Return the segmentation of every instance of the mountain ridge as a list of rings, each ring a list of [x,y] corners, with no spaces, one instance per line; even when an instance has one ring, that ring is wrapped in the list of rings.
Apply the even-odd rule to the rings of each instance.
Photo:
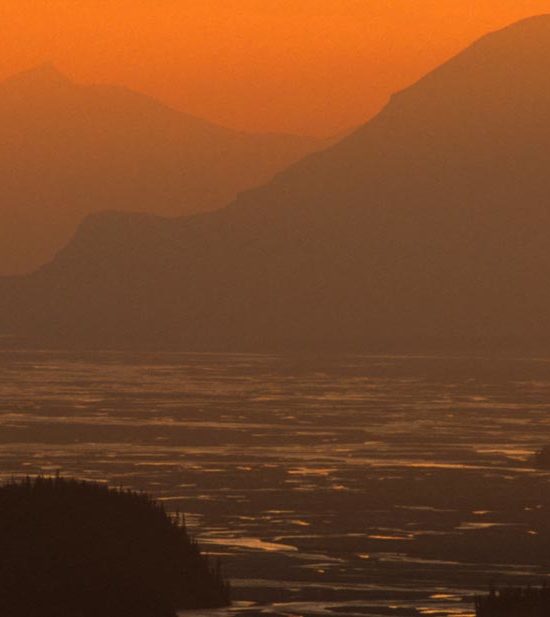
[[[278,170],[327,142],[313,138],[274,134],[257,135],[232,130],[178,111],[152,98],[120,86],[106,85],[81,85],[67,78],[53,66],[46,65],[22,73],[0,84],[0,128],[3,138],[0,148],[0,180],[3,186],[3,208],[0,214],[0,274],[29,272],[50,260],[58,248],[65,244],[78,223],[86,214],[104,209],[149,212],[173,216],[218,208],[230,201],[241,191],[266,181]]]
[[[212,213],[146,225],[131,237],[134,221],[127,219],[124,233],[133,240],[112,242],[105,260],[93,262],[94,244],[86,234],[38,274],[12,283],[11,308],[3,312],[14,334],[56,344],[219,350],[284,349],[380,350],[431,347],[442,349],[536,346],[550,339],[550,328],[544,317],[550,310],[550,251],[547,240],[550,229],[550,180],[546,171],[550,163],[550,40],[550,17],[530,22],[549,36],[525,37],[525,26],[514,26],[486,37],[394,98],[378,116],[338,144],[298,162],[264,186],[246,192],[226,208]],[[72,257],[85,245],[87,254],[76,268]],[[511,44],[521,62],[509,62]]]

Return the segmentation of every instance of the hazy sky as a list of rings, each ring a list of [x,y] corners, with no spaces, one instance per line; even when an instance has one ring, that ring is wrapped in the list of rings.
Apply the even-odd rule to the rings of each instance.
[[[550,0],[0,0],[1,45],[0,78],[49,60],[73,78],[85,82],[115,82],[152,94],[183,110],[237,128],[256,131],[284,131],[317,134],[334,134],[367,120],[385,101],[389,94],[404,87],[484,33],[530,15],[550,12]]]

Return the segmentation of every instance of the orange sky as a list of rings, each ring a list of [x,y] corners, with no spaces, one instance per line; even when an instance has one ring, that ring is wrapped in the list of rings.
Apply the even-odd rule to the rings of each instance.
[[[49,60],[74,79],[86,82],[116,82],[151,94],[183,110],[232,127],[255,131],[283,131],[326,135],[341,132],[368,119],[394,91],[404,87],[484,33],[530,15],[550,12],[549,0],[0,0],[0,78]]]

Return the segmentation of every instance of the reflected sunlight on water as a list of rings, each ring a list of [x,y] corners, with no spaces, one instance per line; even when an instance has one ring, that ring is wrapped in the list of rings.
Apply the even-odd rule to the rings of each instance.
[[[550,565],[550,474],[533,469],[532,452],[550,440],[550,363],[545,359],[434,358],[422,356],[315,358],[252,355],[13,352],[0,352],[0,455],[2,476],[55,472],[150,491],[169,508],[188,512],[188,525],[210,552],[222,555],[226,571],[233,580],[237,602],[231,610],[199,613],[205,615],[270,613],[276,615],[471,615],[470,595],[494,582],[538,581]]]

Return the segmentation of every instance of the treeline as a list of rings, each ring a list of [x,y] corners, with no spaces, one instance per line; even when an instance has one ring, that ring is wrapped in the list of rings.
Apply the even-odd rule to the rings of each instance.
[[[535,454],[535,462],[536,466],[542,469],[550,469],[550,446],[545,446],[538,450]]]
[[[487,596],[479,597],[475,598],[476,617],[548,617],[550,614],[550,588],[545,585],[541,587],[511,587],[498,590],[492,589]]]
[[[212,563],[201,552],[196,542],[189,537],[181,518],[170,516],[160,504],[145,494],[59,477],[37,477],[0,485],[0,614],[12,617],[126,617],[174,617],[177,610],[226,606],[230,600],[230,586],[224,581],[218,563]]]

